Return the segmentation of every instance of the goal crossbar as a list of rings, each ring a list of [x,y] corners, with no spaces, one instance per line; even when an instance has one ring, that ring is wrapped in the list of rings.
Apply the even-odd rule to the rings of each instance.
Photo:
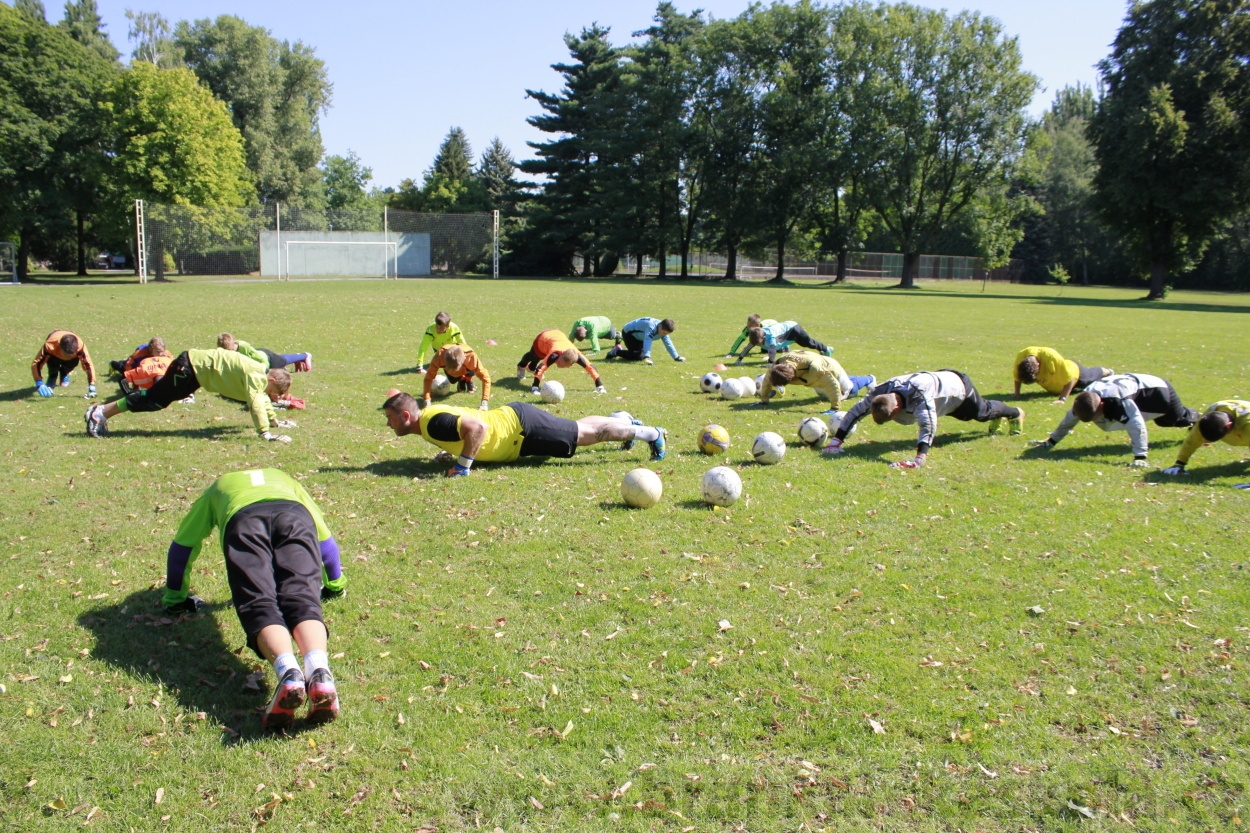
[[[384,247],[384,279],[398,276],[398,246],[396,242],[372,241],[315,240],[284,240],[283,244],[285,249],[285,279],[289,281],[291,277],[290,260],[291,245],[348,246],[379,246]],[[282,271],[280,267],[278,279],[282,280]]]

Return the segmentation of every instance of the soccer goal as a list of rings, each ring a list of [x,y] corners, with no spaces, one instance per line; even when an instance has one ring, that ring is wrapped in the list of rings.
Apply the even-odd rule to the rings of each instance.
[[[284,257],[278,274],[288,280],[293,276],[337,275],[379,276],[385,278],[398,277],[398,248],[396,242],[339,240],[289,239],[283,241]]]
[[[0,241],[0,272],[8,273],[10,276],[10,282],[15,285],[19,283],[17,274],[16,255],[16,247],[13,243],[5,241]]]

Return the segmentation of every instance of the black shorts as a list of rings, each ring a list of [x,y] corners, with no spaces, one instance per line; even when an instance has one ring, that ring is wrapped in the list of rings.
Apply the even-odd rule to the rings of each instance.
[[[281,625],[292,631],[301,622],[312,620],[324,622],[320,604],[322,565],[315,524],[307,508],[295,501],[278,500],[252,504],[236,512],[227,523],[223,536],[228,582],[236,611],[250,647],[261,655],[256,637],[268,625]]]
[[[1075,391],[1082,391],[1090,384],[1109,375],[1107,369],[1100,366],[1086,367],[1078,364],[1079,373],[1078,380],[1073,389]]]
[[[574,456],[577,447],[578,427],[575,421],[555,416],[531,404],[519,402],[514,402],[507,405],[515,411],[520,422],[523,439],[520,449],[519,456],[555,457],[570,458]]]
[[[149,389],[133,389],[125,398],[129,411],[148,412],[162,410],[174,402],[184,399],[194,393],[200,386],[189,360],[188,352],[183,351],[169,366],[165,374],[154,382]]]
[[[274,352],[263,348],[259,348],[259,352],[266,356],[268,363],[268,369],[286,369],[287,363],[283,356]]]

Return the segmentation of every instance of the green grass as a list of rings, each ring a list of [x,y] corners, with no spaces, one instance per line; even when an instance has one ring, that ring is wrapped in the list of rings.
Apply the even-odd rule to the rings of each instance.
[[[793,442],[797,421],[823,407],[797,388],[767,411],[699,395],[696,379],[720,359],[748,312],[801,320],[854,373],[891,374],[950,366],[967,371],[986,395],[1011,393],[1010,359],[1025,344],[1047,344],[1076,359],[1169,377],[1190,406],[1250,392],[1244,342],[1250,298],[1180,292],[1147,306],[1131,291],[948,285],[907,294],[871,288],[820,289],[614,281],[460,281],[157,284],[0,288],[0,527],[6,578],[0,612],[0,820],[8,830],[104,829],[237,830],[268,817],[283,829],[726,830],[1133,830],[1234,830],[1245,810],[1247,780],[1247,507],[1245,451],[1222,445],[1201,450],[1179,481],[1128,468],[1128,439],[1083,425],[1047,458],[1022,457],[1025,438],[1042,438],[1062,414],[1041,392],[1026,397],[1027,437],[988,437],[983,426],[943,420],[929,466],[917,472],[891,472],[884,462],[911,456],[914,428],[862,424],[843,459],[827,460],[794,444],[779,467],[746,463],[751,437],[771,428]],[[595,396],[581,371],[555,371],[570,393],[557,412],[573,417],[623,408],[672,432],[663,503],[642,513],[621,507],[617,483],[647,452],[588,448],[569,461],[478,468],[468,480],[442,480],[424,440],[390,436],[377,409],[387,387],[417,388],[414,348],[435,311],[448,308],[498,379],[497,405],[525,397],[511,371],[535,333],[585,314],[674,316],[683,366],[657,352],[655,368],[600,362],[610,396]],[[251,692],[243,684],[255,665],[231,608],[218,544],[212,539],[196,567],[195,588],[213,612],[171,625],[158,606],[167,544],[188,503],[222,471],[277,465],[309,486],[343,548],[350,593],[326,606],[344,710],[340,722],[289,737],[263,736],[257,715],[273,675]],[[176,351],[210,345],[222,329],[271,349],[314,351],[315,373],[296,377],[294,393],[310,401],[290,446],[258,443],[238,405],[204,394],[194,406],[117,417],[103,442],[83,434],[83,373],[50,401],[32,395],[28,365],[47,331],[74,328],[102,366],[157,333]],[[714,462],[693,451],[696,429],[711,420],[729,427],[746,495],[727,512],[698,505],[698,478]],[[1185,432],[1151,428],[1152,462],[1168,466]]]

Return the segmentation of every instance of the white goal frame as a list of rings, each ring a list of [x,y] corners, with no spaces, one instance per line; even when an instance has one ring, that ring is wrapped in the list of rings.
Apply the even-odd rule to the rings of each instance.
[[[17,246],[11,242],[5,241],[0,241],[0,250],[7,247],[9,251],[9,259],[11,266],[11,284],[18,285],[19,283],[17,271]]]
[[[310,240],[284,240],[283,244],[285,253],[285,280],[291,281],[290,264],[290,246],[295,245],[365,246],[380,246],[385,248],[384,257],[384,270],[383,279],[398,278],[397,243],[393,242],[377,241]],[[280,267],[279,272],[279,280],[283,280],[283,274]]]

